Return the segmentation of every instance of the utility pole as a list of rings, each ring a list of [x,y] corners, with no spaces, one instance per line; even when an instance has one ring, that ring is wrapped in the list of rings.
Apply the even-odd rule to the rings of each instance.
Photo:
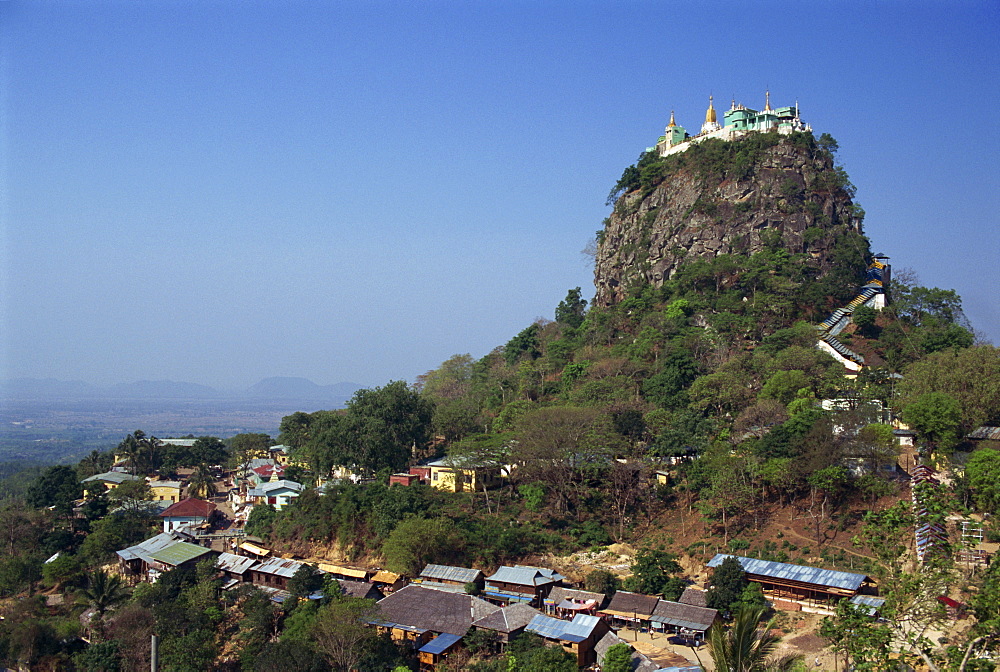
[[[158,638],[156,634],[151,634],[151,649],[150,668],[151,672],[158,672]]]

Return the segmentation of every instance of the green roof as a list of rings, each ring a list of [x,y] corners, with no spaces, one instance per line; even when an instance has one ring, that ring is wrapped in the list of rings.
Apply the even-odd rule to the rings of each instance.
[[[150,557],[155,560],[175,567],[206,554],[211,552],[211,550],[200,546],[184,542],[178,542],[151,554]]]

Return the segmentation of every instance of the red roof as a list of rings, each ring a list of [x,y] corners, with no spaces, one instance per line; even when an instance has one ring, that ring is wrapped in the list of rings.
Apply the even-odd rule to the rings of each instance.
[[[160,513],[160,517],[201,517],[208,518],[217,506],[214,503],[190,497],[175,503]]]
[[[279,476],[283,475],[284,471],[284,467],[280,465],[275,465],[267,464],[254,468],[252,471],[262,478],[270,478],[276,470]]]
[[[964,606],[955,600],[946,596],[940,596],[936,599],[946,606],[955,609],[960,609]]]

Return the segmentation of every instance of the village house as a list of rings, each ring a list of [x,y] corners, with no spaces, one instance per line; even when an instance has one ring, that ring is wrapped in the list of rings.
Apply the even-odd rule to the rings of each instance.
[[[539,614],[525,627],[526,631],[537,634],[546,640],[558,644],[576,659],[578,667],[582,668],[595,664],[597,660],[595,649],[597,643],[609,630],[607,623],[598,616],[577,614],[571,622]]]
[[[671,672],[689,672],[688,668],[682,668],[678,667],[666,668],[634,649],[632,645],[618,637],[614,632],[608,632],[598,640],[595,646],[595,654],[599,662],[604,660],[610,647],[623,643],[631,649],[631,655],[630,668],[631,672],[659,672],[665,669]],[[702,672],[701,665],[690,668],[690,672]]]
[[[426,466],[430,468],[430,483],[433,487],[451,492],[475,491],[493,485],[498,481],[500,474],[500,467],[496,465],[479,465],[465,464],[459,465],[451,458],[446,457],[428,463]]]
[[[256,499],[256,503],[260,503],[265,502],[275,507],[276,510],[281,510],[299,496],[305,487],[299,483],[288,480],[277,480],[264,483],[254,490],[260,494]]]
[[[317,567],[322,571],[330,574],[335,578],[342,580],[350,580],[366,582],[370,580],[374,572],[372,570],[346,567],[320,562]]]
[[[172,481],[154,480],[149,482],[150,489],[153,501],[166,501],[175,503],[181,500],[182,483],[179,481]]]
[[[260,562],[250,570],[250,579],[253,584],[262,588],[286,591],[288,581],[303,564],[293,560],[278,558],[269,558]]]
[[[651,621],[659,599],[659,597],[624,591],[617,591],[612,597],[608,605],[599,611],[600,615],[607,617],[613,627],[620,627],[633,628],[640,627],[648,628],[652,625]]]
[[[154,582],[162,573],[180,568],[193,567],[203,560],[213,558],[219,554],[214,550],[182,541],[178,541],[148,554],[151,561],[148,567],[149,581]]]
[[[505,648],[513,638],[521,634],[527,626],[540,612],[526,604],[520,603],[514,603],[476,621],[472,624],[475,629],[493,632],[497,637],[497,641],[501,650]]]
[[[420,482],[420,478],[418,474],[402,473],[395,473],[389,476],[389,485],[394,485],[411,486]]]
[[[433,564],[428,564],[421,572],[419,577],[413,581],[425,587],[434,588],[456,592],[465,592],[466,584],[474,584],[481,590],[484,585],[484,575],[482,570]]]
[[[210,524],[216,511],[216,505],[211,502],[189,497],[173,504],[159,514],[163,522],[163,532],[169,532],[183,528],[193,528]]]
[[[379,600],[386,596],[375,584],[369,582],[338,579],[338,583],[343,594],[353,598]]]
[[[585,591],[555,586],[544,600],[545,612],[549,615],[570,619],[577,613],[596,614],[597,610],[602,606],[606,598],[604,594]]]
[[[272,460],[277,464],[284,466],[289,465],[290,447],[285,445],[276,445],[269,448],[269,453]]]
[[[484,595],[488,600],[502,604],[514,602],[524,602],[536,607],[542,607],[544,600],[554,587],[561,584],[565,577],[550,569],[518,565],[513,567],[502,566],[491,576],[486,578]]]
[[[151,554],[177,542],[192,539],[189,535],[177,532],[163,532],[140,543],[115,552],[118,557],[119,572],[125,579],[127,583],[133,584],[148,578],[148,571],[153,562]]]
[[[407,585],[407,580],[402,576],[398,574],[384,570],[379,570],[370,578],[371,582],[377,586],[384,594],[388,594]]]
[[[657,603],[650,620],[654,629],[661,632],[671,632],[689,638],[704,641],[709,628],[717,622],[721,620],[716,609],[713,609],[660,599]]]
[[[718,554],[707,563],[710,568],[718,567],[728,556],[736,558],[746,572],[749,581],[761,584],[765,596],[772,601],[776,609],[822,613],[830,613],[838,600],[851,598],[865,590],[873,590],[874,584],[866,575],[853,573],[723,554]]]
[[[259,562],[254,558],[236,555],[230,553],[222,552],[216,560],[216,567],[221,573],[224,580],[222,587],[223,591],[236,587],[237,585],[250,582],[250,578],[249,571]]]
[[[141,477],[119,471],[109,471],[82,479],[81,483],[88,484],[102,484],[107,490],[111,490],[128,481],[134,481],[145,480]]]
[[[426,588],[416,584],[410,584],[379,601],[377,618],[369,622],[383,632],[389,633],[394,641],[404,643],[409,642],[418,650],[436,636],[447,634],[461,638],[469,631],[473,623],[499,610],[499,607],[473,596]]]

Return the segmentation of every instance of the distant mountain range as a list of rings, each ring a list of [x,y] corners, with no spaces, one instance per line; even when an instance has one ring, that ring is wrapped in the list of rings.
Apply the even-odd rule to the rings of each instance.
[[[54,379],[18,378],[0,382],[0,397],[15,399],[190,399],[314,400],[343,403],[364,386],[353,383],[345,382],[322,386],[302,377],[270,377],[262,380],[243,391],[223,391],[207,386],[193,383],[164,380],[152,381],[146,380],[103,387],[80,381],[65,381]]]

